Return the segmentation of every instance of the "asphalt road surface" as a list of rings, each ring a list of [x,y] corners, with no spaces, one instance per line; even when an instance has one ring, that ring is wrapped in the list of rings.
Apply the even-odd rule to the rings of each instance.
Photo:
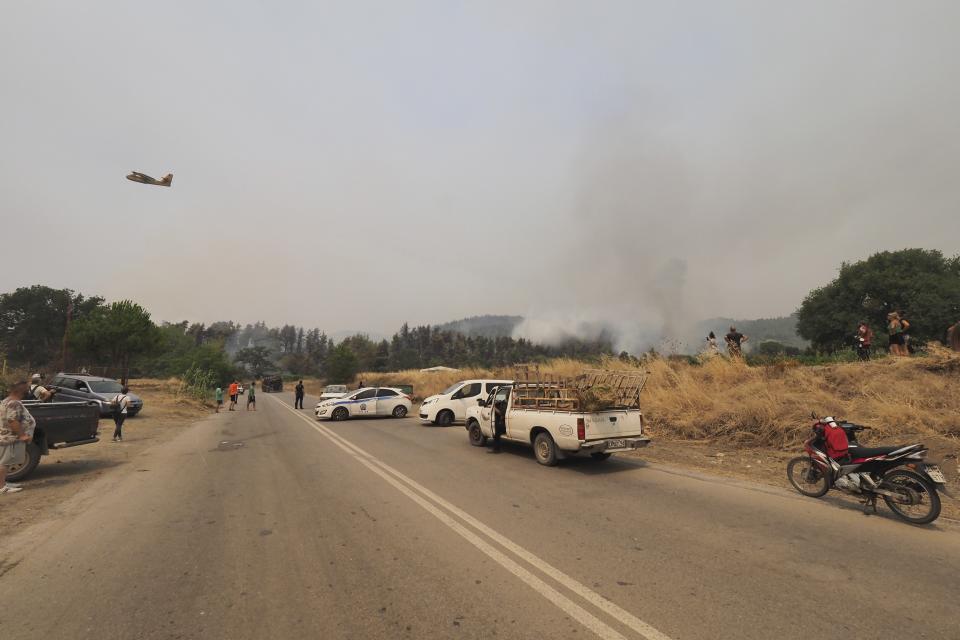
[[[527,449],[508,446],[500,456],[469,446],[463,427],[422,427],[416,419],[316,423],[310,411],[294,412],[289,394],[260,395],[259,412],[220,413],[145,453],[129,468],[95,482],[66,504],[57,517],[25,532],[3,532],[0,561],[0,638],[6,640],[174,638],[237,639],[288,638],[635,638],[664,639],[877,638],[881,637],[960,638],[960,530],[947,523],[919,529],[883,516],[866,516],[844,500],[811,500],[783,491],[645,465],[640,459],[570,460],[555,469],[538,466]]]

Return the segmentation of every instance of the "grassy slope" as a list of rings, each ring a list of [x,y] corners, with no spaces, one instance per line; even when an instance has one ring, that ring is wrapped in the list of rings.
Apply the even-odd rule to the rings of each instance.
[[[830,414],[874,427],[871,442],[896,436],[960,438],[960,355],[940,349],[926,357],[816,366],[801,366],[789,363],[752,367],[718,357],[699,365],[656,358],[639,364],[651,373],[641,401],[653,434],[660,438],[684,440],[724,439],[729,445],[792,448],[804,439],[809,429],[811,412]],[[476,377],[512,378],[510,370],[468,370],[429,374],[416,371],[361,374],[366,384],[413,384],[417,398],[426,397],[459,380]],[[555,360],[541,368],[545,372],[572,377],[585,368],[582,363],[570,360]],[[611,359],[605,367],[623,369],[637,366]]]

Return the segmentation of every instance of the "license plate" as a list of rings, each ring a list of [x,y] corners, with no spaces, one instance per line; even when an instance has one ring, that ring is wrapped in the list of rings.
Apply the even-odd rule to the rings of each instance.
[[[626,441],[622,439],[618,439],[614,440],[608,440],[606,444],[606,449],[621,449],[626,448]]]
[[[925,470],[928,476],[936,483],[945,484],[946,482],[945,478],[941,471],[938,467],[934,466],[928,466]]]

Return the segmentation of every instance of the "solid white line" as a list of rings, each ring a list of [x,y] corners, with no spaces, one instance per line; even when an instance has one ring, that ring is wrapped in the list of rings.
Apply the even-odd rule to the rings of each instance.
[[[309,422],[311,426],[337,446],[426,510],[447,526],[506,569],[572,618],[604,640],[626,640],[625,637],[552,587],[455,520],[383,470],[379,466],[369,454],[360,454],[351,450],[330,433],[328,429],[315,424],[302,414],[294,413],[299,417]],[[280,401],[291,413],[296,411]]]
[[[671,640],[668,636],[600,595],[488,526],[418,483],[352,443],[333,431],[291,408],[287,403],[275,398],[282,406],[343,448],[347,450],[359,460],[369,467],[376,466],[391,474],[507,549],[595,606],[649,640]],[[384,476],[379,470],[375,470],[379,475]],[[416,496],[416,500],[420,503],[420,496]],[[552,588],[543,583],[548,590]],[[576,603],[569,603],[576,607]],[[531,575],[535,580],[539,579]]]

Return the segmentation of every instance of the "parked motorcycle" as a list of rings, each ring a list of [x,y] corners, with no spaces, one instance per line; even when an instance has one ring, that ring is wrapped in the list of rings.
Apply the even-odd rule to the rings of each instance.
[[[876,513],[876,501],[879,496],[898,517],[912,524],[928,524],[937,519],[941,510],[940,492],[947,494],[944,475],[937,465],[925,462],[928,450],[922,443],[881,447],[866,447],[859,443],[856,434],[870,428],[827,417],[820,419],[814,414],[813,436],[803,444],[807,455],[790,460],[787,466],[787,475],[792,485],[802,494],[811,497],[822,497],[832,488],[858,495],[863,502],[865,512],[871,509]],[[828,426],[843,428],[848,440],[849,456],[839,460],[831,459],[826,452],[824,433]]]

